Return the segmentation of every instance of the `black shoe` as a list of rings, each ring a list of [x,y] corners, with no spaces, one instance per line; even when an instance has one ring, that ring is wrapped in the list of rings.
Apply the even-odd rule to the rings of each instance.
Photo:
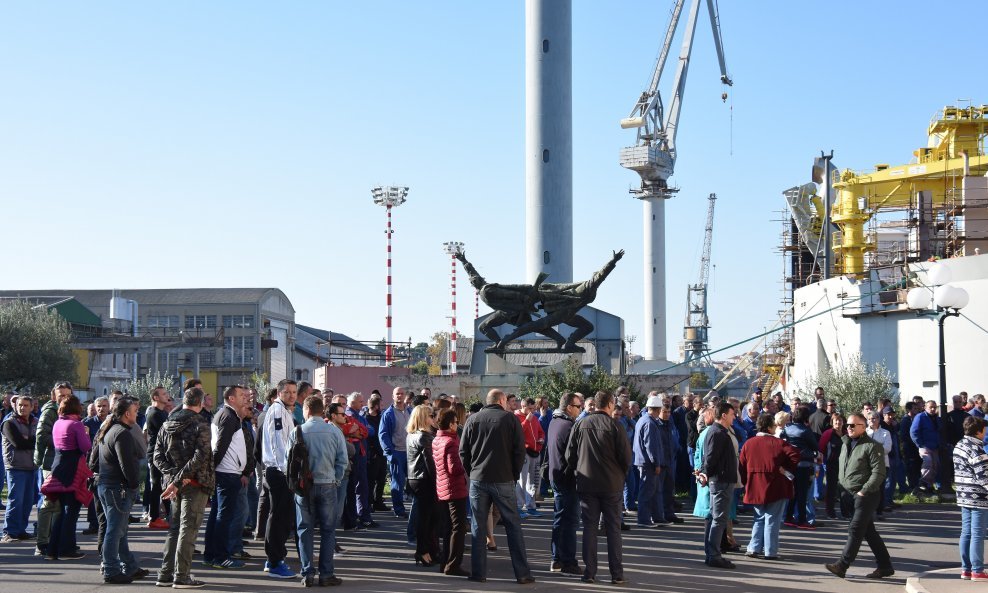
[[[676,524],[684,524],[685,520],[683,518],[676,516],[671,519],[670,522]]]
[[[485,577],[480,577],[472,575],[468,577],[469,582],[470,581],[483,583],[487,581]]]
[[[204,587],[206,583],[195,579],[190,576],[183,580],[174,580],[171,586],[176,589],[187,589],[200,588]]]
[[[140,580],[148,576],[151,573],[147,570],[142,568],[138,568],[135,572],[128,576],[133,580]]]
[[[579,576],[583,574],[582,570],[579,566],[574,564],[575,565],[563,566],[561,569],[561,574],[575,576]]]
[[[76,560],[84,558],[86,554],[81,552],[75,551],[77,552],[70,552],[66,554],[59,557],[58,560]]]
[[[380,512],[386,512],[390,510],[384,503],[380,502],[376,503],[374,503],[373,508],[372,506],[373,511]]]
[[[132,578],[122,573],[108,577],[104,577],[104,584],[129,584],[133,582]]]
[[[340,578],[332,575],[330,576],[321,576],[318,580],[318,584],[320,587],[333,586],[337,586],[341,585],[344,581]]]
[[[372,520],[370,521],[363,521],[359,523],[359,526],[365,528],[376,528],[381,526],[376,522]]]
[[[592,584],[596,582],[594,577],[586,576],[582,576],[581,578],[581,582],[585,583]]]
[[[885,569],[879,568],[866,575],[866,578],[873,579],[879,579],[890,576],[894,575],[895,573],[894,569],[890,568]]]
[[[845,578],[847,569],[847,567],[842,565],[842,564],[838,562],[836,563],[831,563],[825,564],[825,568],[829,571],[836,576],[840,578]]]
[[[82,535],[94,535],[98,534],[98,528],[87,528],[82,531]]]
[[[764,556],[763,559],[769,561],[780,561],[782,557],[778,556]]]
[[[630,531],[631,529],[630,525],[624,522],[622,522],[620,527],[621,531]]]
[[[301,583],[302,587],[306,588],[315,587],[317,583],[315,577],[311,575],[306,575],[301,578]]]
[[[562,566],[561,562],[559,561],[552,561],[550,568],[550,572],[561,572]]]
[[[611,584],[618,585],[622,585],[627,584],[627,580],[622,576],[623,577],[615,577],[611,579]]]
[[[128,519],[128,523],[130,524],[134,524],[142,522],[140,518],[131,516],[129,516]]]
[[[530,576],[526,576],[517,579],[517,583],[522,585],[534,583],[535,581],[534,577]]]
[[[741,549],[740,545],[735,545],[733,546],[727,546],[721,548],[721,553],[740,553]]]
[[[726,559],[722,558],[716,558],[718,559],[707,560],[706,562],[707,566],[716,568],[729,569],[734,569],[735,567],[734,563]]]
[[[749,558],[762,558],[763,556],[761,552],[747,552],[746,551],[745,556]]]
[[[168,575],[159,573],[156,579],[155,584],[156,587],[172,587],[174,579],[172,575]]]

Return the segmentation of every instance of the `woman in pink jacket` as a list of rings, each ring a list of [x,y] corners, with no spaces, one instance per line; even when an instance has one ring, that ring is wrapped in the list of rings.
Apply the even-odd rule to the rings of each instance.
[[[63,400],[58,409],[59,419],[54,423],[52,436],[56,454],[51,473],[42,490],[46,497],[57,500],[59,504],[59,514],[52,525],[46,560],[70,560],[83,558],[84,554],[78,551],[76,540],[76,526],[81,506],[92,500],[92,493],[86,486],[86,479],[92,475],[85,463],[92,445],[88,433],[81,420],[83,409],[79,399],[73,395]]]
[[[455,410],[447,409],[441,412],[438,421],[438,433],[433,443],[432,451],[436,472],[437,495],[438,501],[447,503],[450,520],[450,531],[444,538],[444,546],[443,557],[448,560],[441,570],[447,575],[468,576],[469,572],[461,567],[464,554],[466,527],[466,506],[468,491],[465,471],[459,456],[459,444],[457,414]]]

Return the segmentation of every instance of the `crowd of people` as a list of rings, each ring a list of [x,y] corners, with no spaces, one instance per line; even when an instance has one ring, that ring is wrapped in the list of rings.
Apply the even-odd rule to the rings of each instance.
[[[494,525],[503,525],[514,575],[519,584],[534,583],[521,522],[541,514],[539,504],[552,499],[551,571],[580,577],[586,584],[598,581],[598,538],[604,534],[610,583],[625,584],[621,531],[665,527],[684,523],[676,492],[689,492],[695,516],[704,520],[704,561],[712,568],[735,568],[724,554],[737,553],[768,561],[779,560],[782,527],[811,530],[821,526],[814,503],[822,502],[828,518],[848,520],[848,537],[840,557],[825,569],[843,578],[866,540],[878,564],[868,578],[892,576],[892,560],[875,524],[896,508],[894,493],[948,491],[955,482],[963,520],[960,547],[963,579],[984,580],[983,543],[988,521],[988,456],[985,452],[985,399],[956,395],[942,428],[935,401],[906,401],[901,420],[889,399],[841,413],[820,387],[813,402],[784,401],[780,393],[765,401],[757,389],[746,403],[711,392],[704,397],[649,393],[641,408],[623,387],[612,393],[562,393],[554,410],[545,398],[522,400],[497,388],[469,409],[455,396],[395,388],[385,409],[382,394],[322,392],[307,383],[283,380],[260,399],[252,389],[235,385],[224,389],[218,410],[197,379],[188,380],[177,403],[163,386],[153,390],[147,409],[119,391],[84,406],[68,383],[57,383],[43,407],[30,395],[5,397],[1,432],[8,495],[1,543],[35,539],[35,554],[51,561],[84,559],[75,537],[81,508],[88,507],[86,535],[95,535],[104,583],[125,584],[149,576],[128,547],[131,524],[168,531],[155,585],[181,589],[205,586],[192,573],[198,535],[205,521],[201,562],[215,569],[242,570],[252,555],[244,549],[245,536],[264,542],[264,571],[270,578],[299,579],[304,587],[341,585],[333,559],[343,552],[335,533],[380,528],[373,513],[389,513],[407,522],[406,536],[417,565],[483,583],[487,577],[487,553],[498,550]],[[752,530],[745,549],[734,530],[738,513],[752,513]],[[289,543],[298,555],[299,573],[289,565]],[[138,520],[130,513],[140,497],[144,515]],[[30,513],[37,504],[37,521],[30,536]],[[469,564],[465,556],[468,525],[470,533]]]

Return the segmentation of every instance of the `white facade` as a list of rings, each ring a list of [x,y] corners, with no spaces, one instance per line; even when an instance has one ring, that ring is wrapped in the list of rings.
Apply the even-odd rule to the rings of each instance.
[[[880,304],[881,284],[875,280],[857,281],[841,276],[795,290],[794,317],[798,322],[794,329],[795,350],[787,388],[813,389],[812,379],[822,365],[839,366],[859,351],[863,361],[869,364],[884,362],[896,379],[901,397],[921,396],[939,401],[938,328],[936,316],[920,316],[902,303]],[[939,262],[951,269],[951,285],[963,288],[970,294],[970,302],[961,312],[961,316],[944,320],[947,397],[964,390],[971,394],[988,392],[988,374],[984,369],[984,354],[988,346],[988,254],[949,259]],[[929,285],[925,272],[932,263],[909,264],[920,285]]]

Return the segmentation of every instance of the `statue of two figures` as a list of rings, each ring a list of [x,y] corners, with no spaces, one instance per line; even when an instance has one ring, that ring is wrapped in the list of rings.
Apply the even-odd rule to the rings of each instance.
[[[471,285],[479,292],[480,298],[495,311],[479,325],[478,330],[495,344],[485,352],[502,354],[506,351],[508,344],[524,335],[532,333],[540,334],[556,342],[556,349],[523,349],[518,352],[549,352],[566,353],[585,352],[582,347],[577,346],[578,341],[592,332],[594,327],[587,319],[578,314],[581,309],[595,300],[597,289],[624,254],[623,249],[614,253],[612,258],[587,281],[576,283],[546,283],[547,274],[541,273],[533,284],[508,284],[488,283],[476,270],[462,252],[456,255],[469,276]],[[564,338],[555,328],[560,325],[567,325],[573,328],[568,338]],[[515,328],[502,337],[496,329],[507,324]]]

